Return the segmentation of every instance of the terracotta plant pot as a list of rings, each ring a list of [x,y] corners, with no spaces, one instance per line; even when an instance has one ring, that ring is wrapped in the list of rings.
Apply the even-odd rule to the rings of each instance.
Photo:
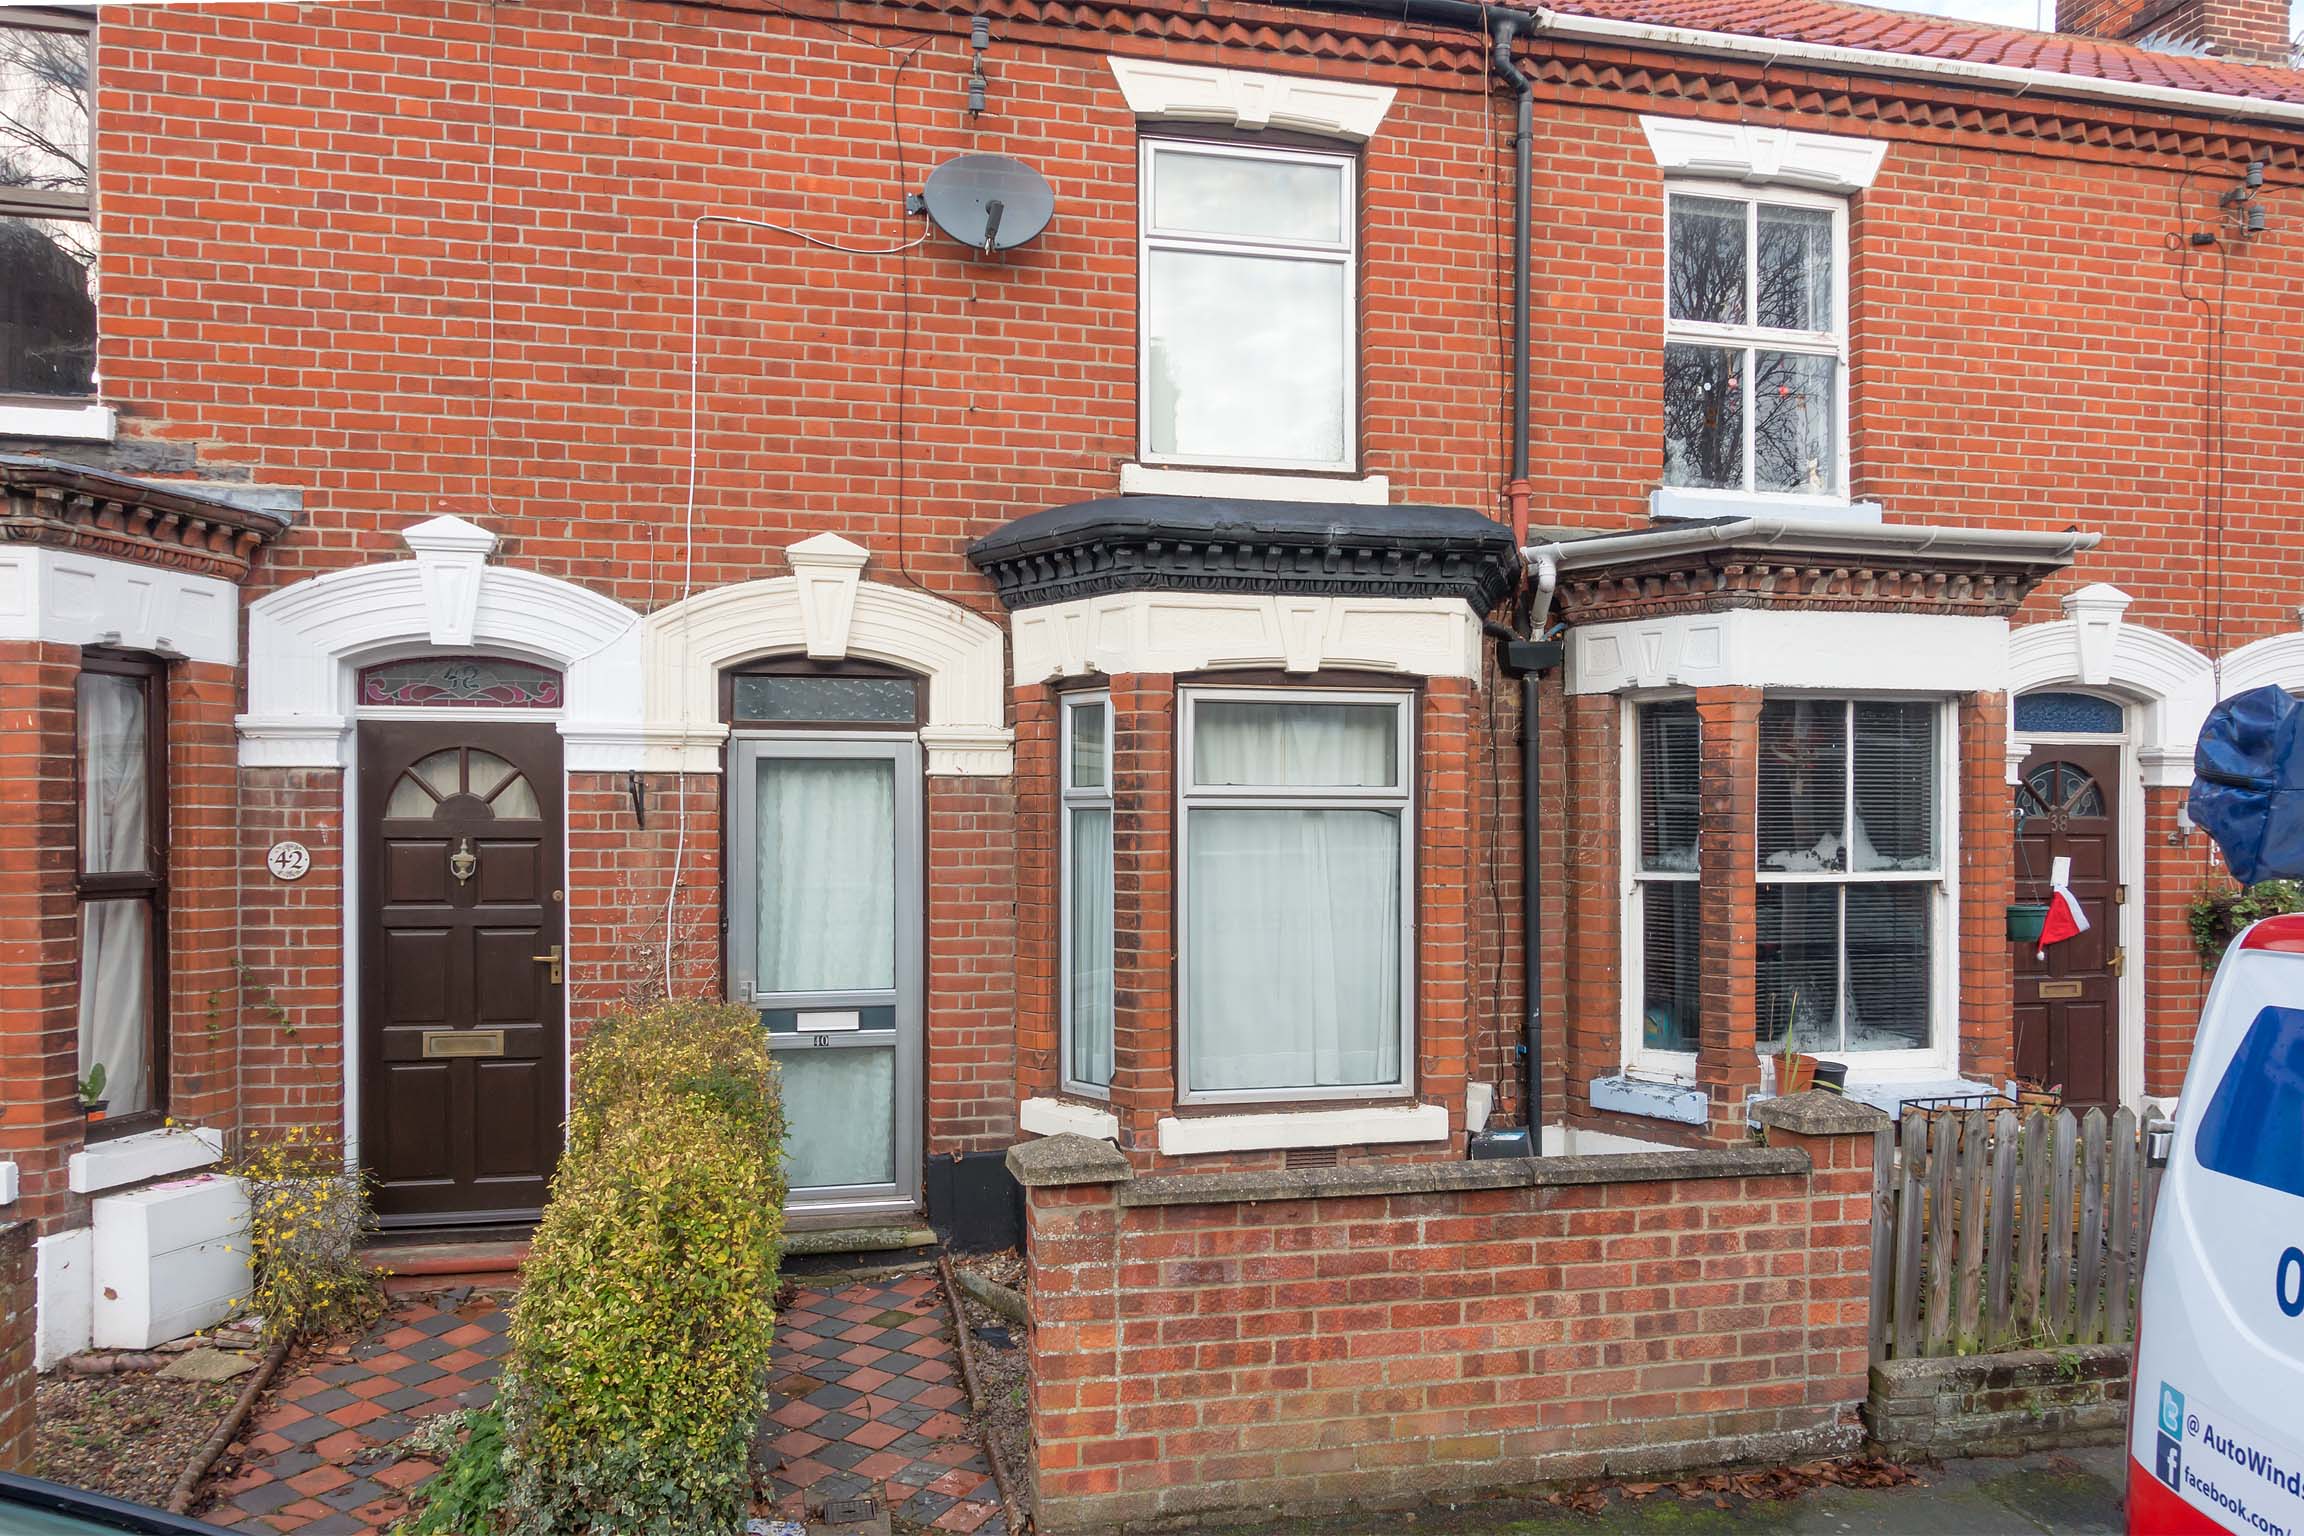
[[[1815,1073],[1818,1062],[1815,1056],[1800,1052],[1788,1059],[1780,1055],[1776,1058],[1779,1081],[1776,1090],[1781,1097],[1807,1091],[1814,1086]]]

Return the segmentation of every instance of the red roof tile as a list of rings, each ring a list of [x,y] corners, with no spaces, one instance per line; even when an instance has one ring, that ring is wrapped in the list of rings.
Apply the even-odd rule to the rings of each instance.
[[[1564,14],[1924,57],[2056,72],[2086,79],[2133,83],[2304,104],[2304,71],[2153,51],[2128,43],[1989,25],[1830,0],[1551,0],[1551,8]]]

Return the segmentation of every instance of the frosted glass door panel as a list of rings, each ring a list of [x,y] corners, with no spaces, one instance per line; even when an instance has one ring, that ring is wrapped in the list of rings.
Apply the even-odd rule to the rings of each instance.
[[[786,1174],[793,1190],[889,1184],[895,1181],[896,1054],[894,1048],[846,1048],[777,1052],[786,1120]]]
[[[759,861],[758,986],[763,993],[859,992],[888,990],[896,985],[897,955],[894,765],[886,759],[764,757],[757,764],[757,857]]]

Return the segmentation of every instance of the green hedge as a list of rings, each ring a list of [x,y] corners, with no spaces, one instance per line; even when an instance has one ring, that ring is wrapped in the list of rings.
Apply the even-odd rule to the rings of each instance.
[[[751,1495],[746,1453],[761,1410],[770,1349],[784,1186],[779,1169],[782,1129],[772,1062],[757,1013],[720,1005],[678,1004],[617,1016],[597,1027],[579,1050],[566,1150],[523,1274],[502,1390],[509,1529],[558,1536],[678,1536],[740,1529]]]

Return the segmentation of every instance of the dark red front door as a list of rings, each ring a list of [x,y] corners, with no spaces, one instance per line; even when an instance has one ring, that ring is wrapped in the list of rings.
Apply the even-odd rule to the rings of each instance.
[[[559,736],[551,724],[369,721],[359,727],[362,896],[360,1125],[362,1162],[376,1180],[376,1212],[387,1226],[522,1221],[537,1216],[561,1145],[563,1084],[560,946],[563,942],[561,761]]]
[[[2066,1102],[2079,1107],[2118,1103],[2119,983],[2119,750],[2117,746],[2036,745],[2021,769],[2016,794],[2016,900],[2046,902],[2056,857],[2072,858],[2071,888],[2091,923],[2088,931],[2048,948],[2043,960],[2034,945],[2018,945],[2015,984],[2015,1048],[2018,1073],[2062,1089]]]

